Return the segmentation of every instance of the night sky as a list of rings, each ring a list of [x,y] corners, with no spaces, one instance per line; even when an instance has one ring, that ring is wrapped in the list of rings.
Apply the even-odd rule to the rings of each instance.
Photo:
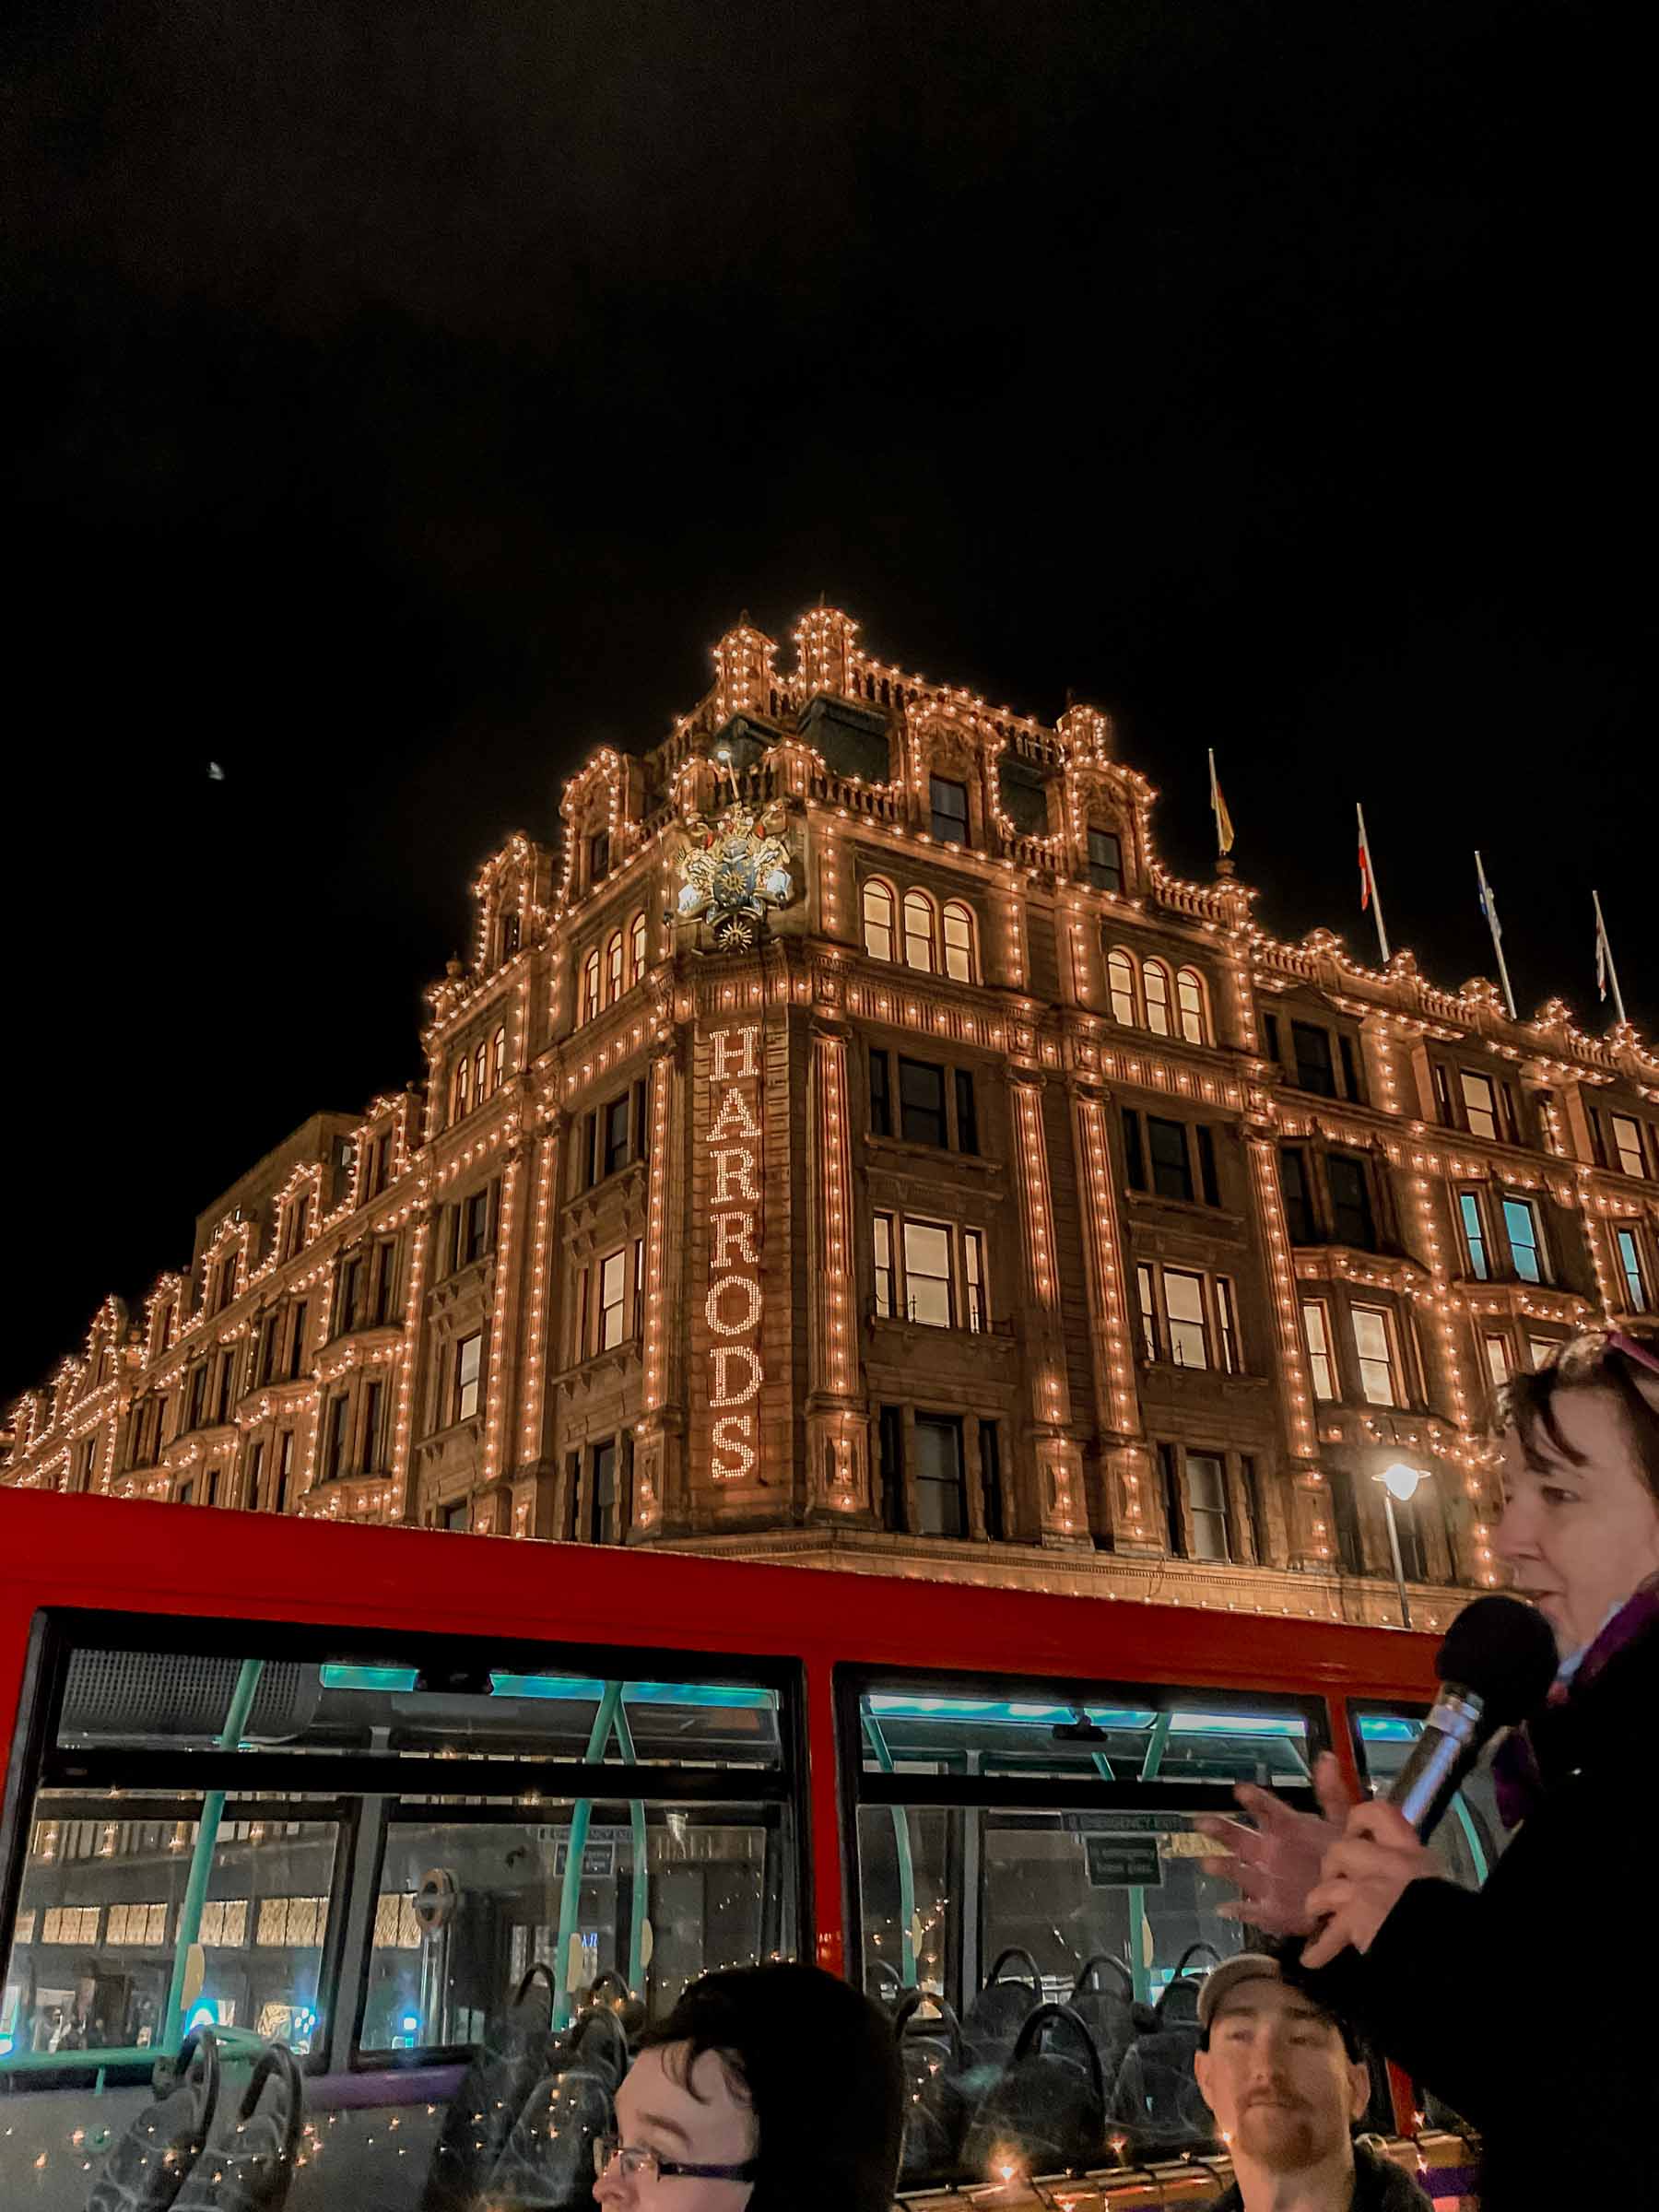
[[[465,938],[470,872],[508,830],[551,835],[559,782],[595,741],[646,747],[707,687],[710,645],[743,607],[781,640],[820,591],[855,615],[876,651],[1049,718],[1071,690],[1117,714],[1123,750],[1159,786],[1161,849],[1184,872],[1209,867],[1204,748],[1213,743],[1263,920],[1291,937],[1323,921],[1372,952],[1356,901],[1352,803],[1364,798],[1392,935],[1447,984],[1492,968],[1472,874],[1483,846],[1523,1012],[1559,991],[1595,1026],[1590,885],[1599,883],[1632,1018],[1653,1029],[1653,745],[1635,697],[1649,622],[1648,75],[1638,11],[1559,5],[1359,6],[1285,0],[883,0],[864,6],[485,0],[32,0],[6,13],[1,140],[9,700],[4,890],[18,987],[9,1025],[13,1315],[0,1389],[22,1386],[78,1344],[96,1302],[187,1258],[193,1214],[312,1110],[353,1110],[419,1072],[420,990]]]

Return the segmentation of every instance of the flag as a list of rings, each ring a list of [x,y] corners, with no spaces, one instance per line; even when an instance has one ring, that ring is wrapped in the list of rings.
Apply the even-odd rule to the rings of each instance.
[[[1605,925],[1597,905],[1596,919],[1595,966],[1598,999],[1604,1003],[1607,995],[1607,949]]]
[[[1502,929],[1497,912],[1494,898],[1483,877],[1480,883],[1479,899],[1480,909],[1488,924],[1495,944],[1501,938]]]
[[[1230,855],[1234,841],[1234,829],[1217,774],[1214,751],[1212,747],[1209,751],[1210,798],[1215,818],[1219,853],[1222,856]]]
[[[1358,857],[1360,891],[1359,904],[1362,913],[1370,907],[1372,895],[1372,882],[1368,843],[1362,825],[1359,836]]]

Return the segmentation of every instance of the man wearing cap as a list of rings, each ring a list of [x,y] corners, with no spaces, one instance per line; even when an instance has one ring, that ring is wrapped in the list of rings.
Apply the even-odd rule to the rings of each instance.
[[[1371,2077],[1351,2029],[1301,1991],[1284,1983],[1275,1959],[1248,1952],[1230,1959],[1207,1975],[1198,1999],[1201,2043],[1194,2061],[1195,2077],[1230,2154],[1236,2181],[1214,2212],[1428,2212],[1429,2201],[1409,2175],[1353,2140],[1352,2129],[1370,2100]]]

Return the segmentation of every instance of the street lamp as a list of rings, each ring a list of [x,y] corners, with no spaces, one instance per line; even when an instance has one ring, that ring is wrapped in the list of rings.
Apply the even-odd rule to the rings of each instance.
[[[1400,1461],[1394,1464],[1374,1478],[1384,1487],[1385,1517],[1397,1590],[1403,1628],[1408,1630],[1412,1627],[1394,1509],[1395,1500],[1408,1504],[1428,1477],[1423,1471]]]

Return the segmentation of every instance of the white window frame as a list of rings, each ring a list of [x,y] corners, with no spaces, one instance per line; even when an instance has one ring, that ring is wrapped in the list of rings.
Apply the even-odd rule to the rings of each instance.
[[[865,882],[861,895],[861,921],[865,955],[890,963],[895,960],[898,937],[898,906],[894,887],[883,877],[872,877]],[[885,914],[878,910],[885,900]]]
[[[457,1341],[454,1375],[454,1421],[475,1418],[479,1408],[482,1390],[482,1330],[477,1330]]]
[[[1188,1554],[1193,1559],[1210,1564],[1231,1563],[1231,1515],[1230,1508],[1226,1458],[1222,1453],[1197,1452],[1183,1450],[1185,1500],[1188,1521]],[[1216,1487],[1214,1500],[1200,1502],[1194,1477],[1195,1465],[1202,1468],[1207,1480],[1212,1475]],[[1207,1549],[1201,1538],[1202,1530],[1215,1547]]]
[[[1491,1274],[1490,1240],[1480,1194],[1476,1190],[1463,1185],[1456,1190],[1458,1221],[1461,1238],[1472,1277],[1480,1281],[1489,1280]],[[1470,1222],[1471,1212],[1474,1218],[1474,1227]]]
[[[1638,1179],[1645,1178],[1647,1172],[1641,1124],[1633,1117],[1610,1112],[1607,1118],[1615,1165],[1618,1171]]]
[[[1197,1268],[1136,1262],[1136,1295],[1140,1316],[1142,1357],[1148,1361],[1177,1365],[1197,1372],[1242,1373],[1242,1347],[1239,1340],[1237,1291],[1232,1277]],[[1198,1284],[1200,1314],[1197,1320],[1186,1314],[1171,1317],[1167,1282],[1171,1276]],[[1201,1330],[1203,1361],[1176,1357],[1176,1327]]]
[[[1509,1243],[1513,1272],[1518,1280],[1547,1287],[1553,1279],[1541,1208],[1534,1198],[1512,1193],[1504,1193],[1500,1202],[1506,1238]],[[1518,1244],[1513,1235],[1511,1218],[1512,1207],[1524,1212],[1533,1230],[1533,1245]],[[1529,1249],[1535,1253],[1537,1274],[1528,1275],[1520,1264],[1520,1253]]]
[[[1305,1298],[1301,1301],[1302,1323],[1315,1398],[1326,1402],[1335,1402],[1339,1397],[1331,1332],[1329,1306],[1324,1299]]]
[[[1496,1331],[1485,1331],[1482,1339],[1484,1359],[1488,1379],[1494,1387],[1500,1387],[1510,1380],[1514,1371],[1512,1348],[1507,1334]]]
[[[598,1265],[597,1337],[596,1351],[608,1351],[627,1340],[627,1247],[621,1247],[604,1256]]]
[[[1649,1309],[1649,1294],[1646,1267],[1636,1229],[1626,1224],[1616,1226],[1614,1241],[1619,1273],[1630,1301],[1629,1310],[1634,1312],[1646,1312]]]
[[[1497,1085],[1492,1078],[1479,1072],[1460,1067],[1458,1071],[1460,1092],[1465,1124],[1470,1134],[1493,1141],[1500,1137],[1500,1100]],[[1484,1089],[1487,1103],[1478,1103],[1470,1092],[1476,1088]],[[1477,1122],[1477,1113],[1490,1123],[1490,1128],[1481,1128]]]
[[[911,886],[903,894],[900,905],[901,933],[904,954],[904,965],[919,973],[937,972],[937,912],[931,896],[918,887]],[[925,954],[924,959],[913,957],[917,947]]]
[[[986,1233],[981,1229],[924,1216],[909,1216],[897,1209],[880,1208],[871,1214],[871,1245],[876,1317],[879,1319],[902,1319],[913,1326],[982,1332],[990,1326]],[[946,1240],[947,1276],[924,1275],[920,1279],[947,1285],[947,1319],[940,1323],[912,1312],[911,1232],[943,1234]]]
[[[1406,1405],[1399,1345],[1394,1314],[1387,1308],[1357,1303],[1350,1308],[1350,1332],[1360,1380],[1362,1397],[1367,1404],[1398,1409]],[[1360,1318],[1377,1321],[1382,1330],[1383,1344],[1382,1362],[1386,1373],[1388,1395],[1378,1396],[1370,1371],[1379,1364],[1377,1354],[1367,1351],[1361,1340]]]

